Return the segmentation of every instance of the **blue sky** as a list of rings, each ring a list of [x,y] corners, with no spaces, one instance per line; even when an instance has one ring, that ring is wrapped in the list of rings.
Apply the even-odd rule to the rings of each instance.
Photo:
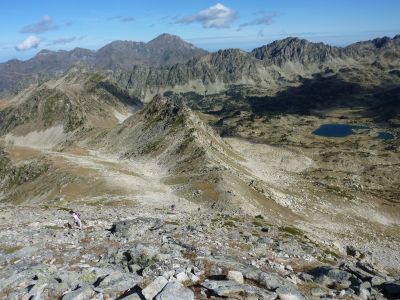
[[[2,0],[0,4],[0,61],[5,61],[12,58],[27,59],[33,56],[42,49],[58,50],[63,49],[69,50],[78,47],[97,49],[114,40],[148,41],[160,34],[165,32],[178,35],[197,46],[212,51],[223,48],[235,47],[247,50],[289,36],[296,36],[315,41],[320,41],[335,45],[343,46],[353,42],[383,36],[393,36],[400,33],[400,1],[396,0],[266,0],[222,0],[218,1],[198,0],[149,0],[145,1],[123,0],[108,1],[98,0],[63,1],[45,0],[28,1],[16,0]]]

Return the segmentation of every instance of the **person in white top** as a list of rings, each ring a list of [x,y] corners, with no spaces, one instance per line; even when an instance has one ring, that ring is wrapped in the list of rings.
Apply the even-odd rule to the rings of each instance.
[[[80,229],[82,229],[82,223],[80,218],[80,214],[78,212],[70,211],[70,213],[74,219],[75,223],[76,226]]]

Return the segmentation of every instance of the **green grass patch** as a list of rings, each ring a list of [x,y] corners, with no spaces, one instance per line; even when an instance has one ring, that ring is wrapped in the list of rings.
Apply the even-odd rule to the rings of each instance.
[[[0,251],[4,252],[6,254],[11,254],[23,248],[22,246],[14,246],[2,245],[4,246],[0,246]]]
[[[236,227],[236,226],[235,222],[231,220],[228,220],[224,222],[223,225],[229,227]]]
[[[288,226],[280,226],[278,229],[283,232],[284,232],[288,233],[292,235],[296,235],[300,236],[304,234],[300,229],[294,227]]]
[[[341,258],[340,257],[340,255],[333,251],[328,249],[325,249],[324,252],[326,255],[329,255],[337,259]]]
[[[148,153],[153,152],[159,149],[162,143],[162,140],[157,140],[153,142],[144,147],[143,151],[141,152],[145,153]]]
[[[167,221],[164,223],[171,225],[176,225],[176,226],[180,225],[180,222],[175,220],[169,220],[171,221]]]
[[[55,230],[61,230],[64,228],[54,225],[46,225],[45,227],[46,229]]]
[[[264,223],[257,220],[254,220],[253,222],[252,220],[252,224],[257,227],[263,227],[264,225]]]

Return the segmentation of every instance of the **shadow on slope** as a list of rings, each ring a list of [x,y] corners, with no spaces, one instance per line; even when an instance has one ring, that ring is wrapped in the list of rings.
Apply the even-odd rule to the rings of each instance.
[[[391,86],[382,86],[366,88],[358,84],[346,81],[341,78],[337,75],[328,77],[318,75],[311,79],[304,79],[301,85],[297,87],[291,87],[278,93],[274,96],[247,96],[244,101],[248,104],[251,112],[256,115],[261,116],[267,114],[285,114],[308,115],[319,115],[324,111],[341,108],[363,108],[365,116],[373,119],[377,122],[386,122],[394,118],[398,118],[400,114],[400,88]]]

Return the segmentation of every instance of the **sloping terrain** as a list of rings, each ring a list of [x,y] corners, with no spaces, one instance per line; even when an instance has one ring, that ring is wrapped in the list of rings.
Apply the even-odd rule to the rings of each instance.
[[[0,297],[49,299],[100,298],[122,299],[126,296],[152,299],[178,293],[197,299],[303,299],[307,297],[379,299],[396,299],[399,278],[400,216],[399,196],[400,160],[398,94],[398,36],[364,42],[341,48],[290,38],[272,43],[248,53],[235,49],[223,50],[168,67],[134,66],[129,72],[118,67],[110,72],[92,72],[81,66],[45,82],[29,87],[0,103],[0,236],[3,242],[0,251]],[[322,124],[366,125],[343,139],[318,136],[312,133]],[[142,46],[118,41],[105,50],[105,59],[97,62],[108,69],[114,65],[113,53]],[[83,216],[84,230],[74,230],[67,211],[78,210]],[[174,37],[163,36],[169,46],[177,42]],[[393,137],[384,141],[378,138],[381,131]],[[132,63],[132,58],[116,55],[124,63]],[[148,42],[159,48],[160,39]]]
[[[70,51],[59,50],[61,51],[42,50],[34,57],[26,61],[12,60],[0,64],[0,94],[15,93],[27,87],[31,84],[37,84],[62,74],[76,64],[82,64],[87,67],[97,70],[113,70],[120,67],[124,70],[130,70],[133,66],[142,65],[153,66],[157,67],[170,65],[178,63],[184,63],[190,59],[206,54],[207,51],[200,49],[176,36],[168,34],[163,34],[145,44],[145,42],[123,41],[115,41],[108,44],[96,51],[80,48],[76,48]]]
[[[0,117],[2,121],[0,125],[0,134],[7,135],[6,142],[16,141],[17,144],[21,142],[29,143],[29,141],[35,139],[40,143],[46,143],[45,139],[52,140],[54,145],[66,140],[71,135],[81,135],[93,129],[98,130],[113,127],[127,117],[141,105],[140,101],[132,98],[116,84],[109,80],[104,74],[89,73],[80,68],[72,70],[61,77],[42,84],[37,87],[30,87],[9,100],[9,105],[4,109],[0,111]],[[40,141],[40,136],[43,136],[43,141]]]

